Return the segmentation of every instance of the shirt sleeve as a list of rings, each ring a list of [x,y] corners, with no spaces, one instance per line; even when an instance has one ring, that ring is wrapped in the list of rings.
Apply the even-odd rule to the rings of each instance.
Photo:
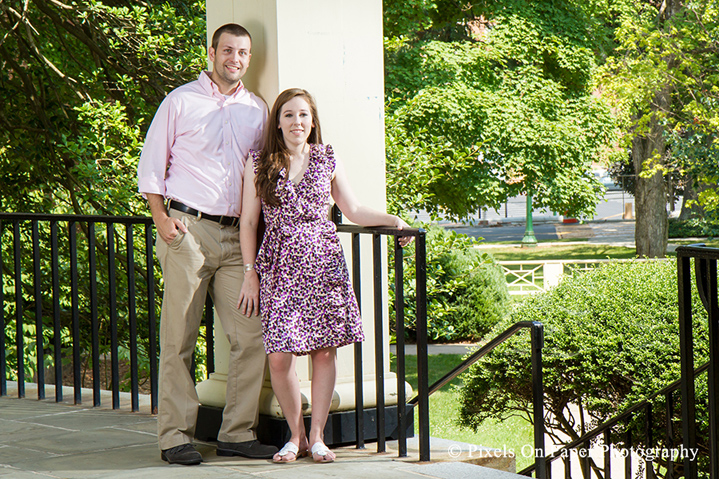
[[[138,165],[138,190],[145,197],[147,193],[159,194],[164,197],[166,193],[165,182],[167,169],[170,162],[172,146],[174,142],[176,110],[172,97],[168,96],[163,101],[159,107],[148,130]]]

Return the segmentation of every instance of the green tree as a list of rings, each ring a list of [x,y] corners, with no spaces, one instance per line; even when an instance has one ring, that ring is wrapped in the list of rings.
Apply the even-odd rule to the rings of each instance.
[[[415,225],[426,228],[426,295],[427,335],[430,340],[439,342],[460,341],[480,341],[509,311],[511,302],[503,271],[490,254],[475,249],[476,239],[436,225]],[[403,312],[406,338],[412,340],[417,339],[416,312],[416,251],[413,243],[402,250],[405,260],[403,280]],[[390,291],[390,330],[394,331],[396,322],[395,291],[393,286]],[[389,272],[389,283],[394,285],[394,269]],[[394,260],[394,253],[390,252],[390,265]]]
[[[170,90],[196,77],[206,64],[204,2],[200,0],[183,1],[75,0],[0,0],[0,172],[0,208],[4,211],[121,215],[146,214],[144,202],[137,192],[136,167],[146,129],[159,103]],[[15,318],[15,308],[21,308],[25,328],[18,332],[14,321],[5,322],[6,344],[13,344],[17,333],[24,334],[27,348],[33,347],[34,302],[40,300],[44,321],[52,321],[50,262],[50,227],[45,222],[39,225],[42,297],[34,298],[33,289],[31,241],[28,222],[20,222],[22,278],[17,286],[12,275],[4,274],[2,287],[5,291],[4,318]],[[108,230],[100,223],[92,236],[87,223],[76,223],[81,334],[80,347],[89,350],[90,308],[88,243],[90,236],[96,241],[98,298],[108,298]],[[61,222],[58,227],[61,328],[63,349],[71,345],[70,267],[68,237],[72,225]],[[118,307],[121,341],[129,342],[127,284],[128,266],[124,228],[116,225],[115,238]],[[148,275],[143,261],[135,257],[137,318],[147,318],[149,307],[145,295],[148,283],[155,286],[155,299],[160,298],[159,266],[155,262],[155,275]],[[109,348],[109,302],[99,301],[98,309],[101,354]],[[0,224],[0,240],[3,252],[12,251],[12,229]],[[144,250],[144,228],[134,227],[135,250]],[[12,254],[5,254],[0,258],[2,271],[12,270]],[[140,321],[139,348],[147,341],[146,322]],[[49,352],[52,327],[48,322],[43,341]],[[18,359],[8,352],[10,376]],[[19,304],[9,301],[16,289],[21,290]],[[25,367],[35,366],[30,357]]]
[[[158,105],[169,90],[197,76],[205,61],[205,35],[204,2],[197,0],[190,2],[79,1],[61,2],[53,0],[1,0],[0,5],[0,169],[0,208],[6,211],[129,214],[145,211],[136,191],[135,169],[145,131]]]
[[[642,256],[664,257],[667,241],[667,224],[666,203],[672,189],[664,178],[671,174],[688,175],[687,200],[696,198],[712,211],[718,206],[715,186],[719,177],[716,166],[719,147],[717,132],[719,128],[719,9],[716,3],[708,0],[692,1],[633,1],[618,3],[615,37],[617,47],[600,71],[598,82],[605,91],[603,96],[612,99],[623,132],[620,147],[631,152],[631,161],[637,175],[635,188],[637,217],[636,230],[637,253]]]
[[[387,116],[393,133],[387,137],[389,176],[417,177],[429,193],[412,204],[404,199],[403,208],[419,208],[457,218],[464,217],[483,207],[498,207],[506,198],[530,192],[541,209],[590,217],[603,189],[591,174],[591,165],[611,138],[612,118],[606,104],[591,91],[590,79],[599,52],[606,50],[604,26],[593,18],[596,8],[581,2],[512,1],[506,2],[479,2],[466,5],[450,1],[385,4],[385,37]],[[419,151],[421,160],[414,164],[418,145],[432,145]],[[415,6],[414,15],[407,10]]]

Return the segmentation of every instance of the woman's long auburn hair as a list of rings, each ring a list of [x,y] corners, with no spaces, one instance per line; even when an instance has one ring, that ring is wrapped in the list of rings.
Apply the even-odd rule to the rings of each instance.
[[[265,146],[261,153],[258,161],[255,179],[255,186],[258,196],[267,204],[273,206],[279,206],[279,201],[276,192],[278,178],[282,168],[289,172],[290,155],[284,141],[284,137],[279,125],[281,109],[285,104],[296,97],[302,97],[309,105],[313,123],[313,127],[307,139],[308,144],[322,144],[320,124],[315,100],[310,93],[305,90],[297,88],[291,88],[280,93],[274,103],[266,127]]]

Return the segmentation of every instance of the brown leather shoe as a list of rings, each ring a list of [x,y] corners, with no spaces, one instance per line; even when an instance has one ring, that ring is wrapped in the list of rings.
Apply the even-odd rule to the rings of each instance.
[[[161,451],[161,459],[171,464],[192,465],[199,465],[203,460],[202,455],[198,452],[192,444],[185,444]]]
[[[271,445],[265,445],[256,440],[236,443],[230,442],[224,442],[218,441],[216,454],[219,456],[238,456],[256,459],[270,459],[278,452],[278,448]]]

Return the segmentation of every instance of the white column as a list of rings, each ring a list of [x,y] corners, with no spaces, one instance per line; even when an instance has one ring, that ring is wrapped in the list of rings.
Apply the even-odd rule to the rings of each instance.
[[[354,192],[362,203],[383,211],[386,207],[385,184],[383,49],[382,38],[382,0],[312,0],[300,2],[293,0],[207,0],[207,16],[208,44],[215,29],[228,22],[239,23],[249,30],[253,40],[251,65],[242,82],[252,91],[264,98],[270,108],[278,93],[288,88],[297,87],[307,89],[317,101],[324,143],[332,144],[338,158],[345,164]],[[375,404],[375,381],[373,293],[371,238],[364,238],[362,246],[362,290],[361,299],[364,331],[367,339],[363,344],[364,405],[370,407]],[[223,407],[229,345],[224,337],[219,321],[215,321],[215,341],[216,373],[197,386],[201,404]],[[348,346],[338,349],[338,374],[332,410],[345,410],[355,408],[353,347]],[[396,376],[389,372],[387,293],[386,286],[383,290],[384,350],[386,404],[396,404]],[[305,403],[309,403],[311,370],[309,360],[299,357],[297,368]],[[261,399],[262,414],[282,415],[267,380]],[[348,238],[342,238],[347,259],[352,254]]]

